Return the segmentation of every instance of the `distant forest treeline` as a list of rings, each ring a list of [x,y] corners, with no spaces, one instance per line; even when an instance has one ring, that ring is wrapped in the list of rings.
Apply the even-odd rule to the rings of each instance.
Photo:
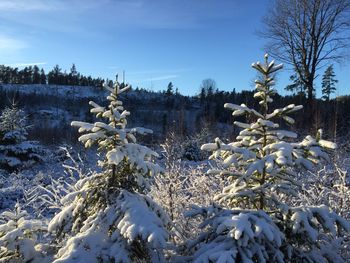
[[[37,65],[24,67],[24,68],[20,70],[16,67],[15,68],[8,66],[0,65],[0,83],[9,84],[42,84],[59,85],[82,86],[101,86],[105,81],[104,79],[100,78],[93,78],[90,76],[85,76],[78,72],[74,63],[71,68],[69,73],[62,71],[58,64],[50,71],[46,74],[43,68],[40,69]]]
[[[253,96],[254,91],[221,91],[211,86],[204,87],[197,96],[184,96],[174,90],[171,83],[166,90],[155,92],[137,88],[126,93],[121,97],[126,109],[132,112],[129,120],[131,126],[139,126],[150,128],[154,131],[153,139],[162,141],[168,132],[172,131],[183,137],[192,136],[199,132],[205,127],[210,128],[212,136],[227,138],[233,138],[239,133],[240,129],[232,125],[233,121],[245,122],[250,116],[241,116],[237,118],[232,118],[232,112],[224,108],[224,103],[247,104],[258,110],[260,106],[258,102]],[[95,94],[91,92],[91,97],[80,97],[69,91],[66,95],[52,91],[61,88],[65,90],[65,86],[52,86],[44,85],[39,89],[31,93],[18,91],[18,86],[5,88],[0,86],[0,110],[11,102],[12,98],[19,102],[19,107],[23,108],[33,121],[37,121],[39,125],[34,125],[30,133],[32,139],[49,142],[66,141],[76,141],[77,131],[69,125],[71,121],[77,118],[88,122],[92,121],[88,105],[88,101],[93,99],[101,105],[105,104],[103,90],[90,87],[84,88],[84,92],[95,90]],[[315,120],[311,120],[306,116],[307,106],[293,115],[297,123],[292,127],[300,134],[315,134],[317,129],[322,128],[325,137],[334,140],[346,141],[350,134],[350,96],[343,96],[327,101],[315,98]],[[307,105],[307,98],[303,95],[280,96],[276,95],[271,105],[271,109],[283,107],[288,104]],[[70,91],[81,89],[77,86],[72,86]],[[287,124],[283,121],[279,123],[282,128]],[[45,92],[52,90],[51,94]]]
[[[150,123],[160,136],[164,136],[168,131],[174,127],[178,128],[178,133],[186,136],[200,129],[205,124],[214,127],[218,124],[232,124],[233,119],[230,111],[224,109],[224,104],[228,102],[239,104],[243,103],[257,109],[261,106],[253,96],[253,90],[236,92],[234,88],[231,92],[218,90],[213,79],[205,79],[201,84],[198,94],[194,96],[185,96],[181,95],[171,81],[163,91],[155,92],[137,88],[127,95],[124,102],[128,109],[134,112],[132,121],[141,125]],[[314,134],[317,129],[322,128],[326,137],[335,138],[349,135],[350,117],[350,96],[345,96],[324,100],[314,98],[311,108],[305,92],[287,96],[275,95],[271,108],[278,108],[288,104],[299,104],[304,105],[304,109],[295,114],[296,124],[295,129]],[[36,65],[26,67],[20,70],[9,66],[0,65],[0,84],[17,84],[22,85],[35,84],[62,85],[80,88],[80,86],[101,87],[105,81],[110,85],[114,84],[111,80],[86,76],[78,72],[74,63],[68,73],[64,71],[57,65],[46,74],[44,70]],[[0,89],[0,111],[8,102],[10,98],[16,98],[25,103],[24,107],[31,107],[35,105],[48,108],[60,104],[63,98],[51,93],[52,100],[45,95],[45,100],[40,93],[26,94],[18,94],[16,86],[7,91]],[[84,100],[80,103],[71,103],[78,98],[67,94],[63,99],[68,101],[66,105],[77,105],[76,108],[63,107],[62,111],[77,112],[81,109],[81,105],[88,105]],[[308,112],[312,108],[314,118],[310,118]],[[237,120],[241,121],[249,116],[244,116]],[[87,107],[83,114],[90,112]],[[215,132],[220,133],[221,127]],[[42,106],[41,101],[46,101]],[[234,129],[234,133],[239,130]],[[283,127],[284,123],[280,123]]]
[[[315,134],[318,129],[322,129],[325,137],[335,140],[341,137],[346,137],[350,135],[350,96],[339,96],[336,98],[328,100],[318,99],[314,98],[313,105],[314,118],[310,119],[307,111],[310,110],[309,103],[305,94],[297,94],[283,96],[276,94],[271,105],[271,109],[282,108],[286,105],[292,104],[299,105],[303,105],[303,109],[295,113],[293,117],[296,122],[292,127],[300,133],[308,133]],[[260,109],[261,107],[254,96],[254,91],[244,90],[240,92],[233,91],[231,92],[215,90],[202,89],[201,93],[197,97],[200,104],[201,113],[198,117],[205,123],[213,123],[217,122],[224,123],[231,123],[236,120],[245,122],[251,116],[231,117],[232,112],[224,108],[224,104],[228,102],[230,103],[250,105],[253,109]],[[288,124],[285,122],[279,122],[282,128]]]

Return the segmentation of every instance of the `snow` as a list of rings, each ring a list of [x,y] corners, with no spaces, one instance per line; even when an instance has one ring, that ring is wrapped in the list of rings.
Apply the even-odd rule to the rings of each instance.
[[[275,134],[278,138],[279,139],[281,140],[285,138],[285,137],[290,138],[296,139],[299,136],[294,132],[283,130],[274,130],[272,131],[271,131],[267,134]]]
[[[142,195],[129,193],[128,191],[121,191],[115,200],[109,205],[95,214],[88,217],[83,223],[83,227],[78,231],[77,235],[71,237],[59,252],[56,262],[69,262],[74,259],[79,260],[90,260],[86,262],[97,262],[98,257],[113,259],[117,261],[130,262],[128,245],[139,239],[150,243],[150,249],[159,249],[166,246],[169,235],[165,229],[165,224],[168,224],[169,220],[160,207],[157,206],[149,197]],[[66,200],[68,206],[55,216],[49,226],[49,231],[52,232],[58,231],[63,224],[65,233],[69,233],[70,227],[74,232],[74,227],[78,222],[73,224],[69,223],[73,218],[76,212],[83,208],[79,199],[79,195],[75,195],[75,199],[73,201]],[[110,232],[111,227],[116,230]]]
[[[186,152],[179,145],[179,141],[173,140],[167,156],[163,159],[165,170],[156,162],[160,156],[156,151],[137,143],[137,134],[150,134],[151,130],[139,127],[128,127],[127,119],[131,113],[124,108],[118,96],[130,87],[122,85],[106,88],[111,94],[107,96],[109,107],[103,107],[91,101],[92,111],[98,120],[93,123],[75,121],[71,123],[82,135],[78,138],[86,147],[97,146],[100,155],[86,158],[80,167],[73,161],[69,164],[64,164],[67,169],[64,175],[61,163],[62,154],[50,155],[30,172],[24,170],[19,173],[0,172],[0,194],[1,208],[12,207],[18,199],[36,219],[32,219],[28,213],[19,209],[14,212],[4,211],[0,223],[0,259],[8,263],[9,257],[18,257],[17,262],[140,262],[279,262],[299,261],[318,262],[343,262],[338,248],[348,249],[342,242],[349,242],[345,231],[350,231],[350,223],[337,213],[349,219],[347,171],[338,169],[340,179],[327,181],[319,186],[317,180],[309,181],[309,174],[319,168],[321,161],[330,159],[328,154],[337,144],[322,139],[322,131],[315,138],[308,136],[296,142],[297,133],[279,128],[281,118],[290,124],[295,123],[289,114],[302,108],[293,104],[271,111],[268,106],[275,92],[273,75],[281,66],[267,60],[265,64],[257,63],[252,65],[266,77],[256,82],[257,91],[254,96],[267,111],[263,114],[244,105],[225,104],[235,118],[247,113],[247,123],[235,121],[235,125],[239,127],[239,134],[234,141],[216,138],[212,144],[208,138],[200,149],[210,153],[210,161],[203,162],[204,168],[197,162],[180,162],[184,151],[186,155],[198,149],[198,141],[188,141]],[[38,144],[25,140],[26,133],[19,129],[6,131],[3,138],[16,144],[0,145],[0,160],[22,168],[25,163],[20,157],[6,155],[10,150],[18,155],[25,154]],[[323,201],[315,205],[299,198],[301,194]],[[40,159],[40,154],[28,153],[30,157]],[[189,206],[193,208],[184,217],[183,213]],[[91,159],[98,159],[99,168],[93,163]],[[49,109],[40,113],[52,114]],[[75,93],[77,97],[87,95]],[[47,226],[46,219],[51,220]]]
[[[44,95],[53,95],[57,96],[61,98],[69,97],[80,98],[78,99],[85,98],[89,98],[98,97],[105,94],[105,91],[99,88],[78,86],[73,86],[51,85],[37,84],[33,85],[27,84],[29,85],[23,84],[1,84],[1,88],[6,91],[17,92],[24,94],[35,94],[33,93]]]
[[[336,143],[331,142],[326,140],[320,139],[318,142],[318,143],[321,147],[329,149],[333,149],[333,150],[337,148],[337,147]]]
[[[1,260],[6,260],[10,261],[15,262],[15,260],[22,260],[25,262],[35,260],[35,258],[40,256],[39,252],[35,248],[35,244],[37,240],[37,234],[42,231],[46,231],[46,227],[43,221],[36,220],[27,218],[29,217],[27,212],[22,210],[17,202],[14,212],[6,211],[0,214],[1,220],[6,222],[0,224],[0,252]]]
[[[322,227],[325,232],[329,232],[333,235],[337,235],[337,231],[341,231],[342,228],[349,232],[350,228],[350,222],[343,219],[339,216],[333,212],[331,212],[329,208],[323,205],[318,207],[307,207],[293,208],[291,220],[293,223],[292,230],[293,228],[293,233],[304,234],[314,242],[319,238],[319,231],[318,226],[315,225],[316,223]],[[337,225],[338,229],[335,228]]]
[[[260,62],[252,63],[252,67],[254,68],[263,74],[270,73],[270,74],[275,72],[283,68],[283,64],[280,64],[275,66],[274,61],[271,61],[270,64],[266,65],[266,66],[261,64]]]
[[[283,235],[267,214],[262,211],[223,210],[218,210],[214,207],[207,207],[205,208],[195,209],[188,215],[192,216],[208,214],[208,217],[202,225],[202,229],[206,229],[203,235],[198,237],[198,239],[191,243],[191,247],[195,248],[196,246],[201,245],[194,253],[193,262],[210,262],[210,260],[216,261],[221,260],[221,262],[238,262],[241,258],[246,260],[241,262],[253,262],[253,258],[257,258],[261,262],[278,261],[283,263],[283,254],[276,252],[272,252],[273,248],[277,248],[281,246],[284,239]]]
[[[252,114],[258,117],[263,118],[263,117],[260,113],[253,109],[248,108],[245,104],[238,105],[230,103],[225,103],[224,106],[226,108],[233,110],[232,116],[238,116],[242,115],[246,113]]]
[[[118,165],[122,160],[127,159],[129,162],[131,167],[135,167],[140,170],[143,170],[144,174],[149,172],[151,176],[157,174],[163,170],[161,168],[150,161],[152,157],[157,157],[158,155],[157,153],[144,146],[132,143],[128,143],[124,145],[111,150],[106,155],[108,163],[111,164]]]
[[[119,197],[120,206],[120,210],[124,216],[119,221],[117,227],[122,235],[130,241],[134,241],[137,237],[147,241],[154,248],[165,248],[169,237],[168,233],[164,230],[164,221],[166,225],[171,221],[152,200],[144,196],[137,196],[124,191]],[[161,213],[162,219],[155,216],[155,212]]]

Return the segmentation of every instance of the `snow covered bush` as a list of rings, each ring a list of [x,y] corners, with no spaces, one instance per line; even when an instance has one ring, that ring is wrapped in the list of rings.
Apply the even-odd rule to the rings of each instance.
[[[193,258],[193,262],[283,262],[283,253],[278,249],[282,246],[283,236],[278,227],[267,213],[262,210],[245,210],[235,209],[229,210],[214,206],[205,208],[196,207],[186,215],[191,217],[200,215],[208,219],[201,225],[202,229],[207,227],[207,230],[199,236],[197,240],[188,243],[188,248],[194,250]]]
[[[127,117],[130,113],[123,108],[122,102],[118,100],[118,96],[130,87],[116,82],[114,88],[104,86],[111,94],[107,97],[109,104],[107,108],[90,101],[91,113],[95,113],[97,118],[105,119],[106,123],[101,121],[90,123],[73,121],[71,125],[79,127],[79,132],[85,133],[78,138],[87,147],[97,144],[101,158],[98,163],[102,168],[102,172],[96,172],[90,176],[78,180],[74,186],[75,190],[64,197],[61,201],[63,205],[62,210],[56,214],[49,225],[49,231],[55,235],[58,249],[54,262],[160,262],[164,261],[164,251],[167,247],[169,236],[167,227],[170,222],[168,217],[163,211],[146,193],[150,185],[150,179],[162,170],[153,160],[157,153],[146,147],[136,143],[135,133],[142,134],[152,132],[142,128],[127,128]]]
[[[29,262],[36,263],[43,262],[44,256],[41,252],[41,245],[36,244],[38,238],[47,228],[42,221],[31,219],[29,215],[26,211],[21,209],[20,205],[17,203],[14,211],[5,211],[0,214],[0,262],[14,263]]]
[[[345,219],[350,220],[350,185],[348,172],[350,167],[349,160],[344,153],[343,149],[339,149],[333,158],[332,163],[314,172],[309,172],[306,174],[300,174],[298,179],[302,186],[302,191],[300,191],[297,200],[288,200],[291,204],[299,206],[301,205],[318,206],[324,204],[330,207],[334,211]],[[342,254],[346,262],[350,261],[350,237],[349,235],[345,237],[341,250]]]
[[[302,191],[299,192],[298,200],[290,200],[300,205],[301,204],[316,205],[325,204],[330,207],[340,215],[349,220],[350,218],[350,184],[348,181],[348,170],[339,163],[334,162],[333,166],[326,166],[314,172],[310,172],[306,174],[302,174],[299,176],[299,180],[302,185]]]
[[[192,218],[188,218],[184,216],[184,212],[188,210],[192,204],[205,206],[210,204],[212,196],[220,192],[223,186],[221,179],[216,176],[210,176],[203,174],[207,166],[198,163],[194,164],[181,161],[181,153],[179,145],[179,138],[172,131],[167,136],[163,146],[163,153],[165,161],[165,169],[164,173],[158,174],[155,178],[155,184],[152,185],[150,194],[158,204],[162,206],[170,217],[172,224],[172,233],[174,233],[173,239],[178,245],[189,238],[194,238],[198,229],[199,221]]]
[[[27,120],[23,110],[19,109],[14,103],[12,106],[4,109],[0,116],[0,167],[11,171],[30,166],[35,163],[43,160],[42,156],[43,150],[36,141],[28,141],[26,137],[28,128],[27,124]]]
[[[194,262],[342,262],[339,252],[339,242],[338,237],[342,237],[342,230],[350,231],[350,223],[339,216],[325,206],[310,206],[302,205],[295,207],[286,205],[285,199],[297,197],[300,190],[300,185],[297,180],[296,168],[311,170],[323,160],[329,160],[327,151],[335,148],[336,144],[322,139],[322,133],[320,130],[315,138],[307,135],[301,142],[294,142],[298,135],[293,132],[281,129],[280,124],[283,120],[290,125],[294,123],[294,119],[290,115],[303,107],[292,104],[280,109],[270,110],[268,105],[273,101],[272,96],[277,92],[274,88],[274,74],[283,67],[267,60],[269,56],[265,55],[265,63],[256,62],[252,66],[261,76],[255,81],[257,90],[253,97],[259,99],[260,111],[248,107],[244,104],[238,105],[227,103],[223,106],[233,111],[233,117],[244,115],[249,116],[248,120],[255,120],[251,123],[234,122],[241,130],[235,141],[227,144],[218,138],[214,142],[203,145],[202,150],[213,152],[210,159],[215,159],[219,164],[218,168],[209,170],[208,174],[216,174],[226,177],[227,183],[222,192],[213,198],[223,207],[195,208],[188,216],[204,215],[203,231],[195,241],[189,243],[189,250],[192,254]]]
[[[205,143],[214,138],[209,130],[208,127],[204,127],[204,128],[200,130],[200,132],[188,137],[182,144],[182,157],[190,161],[200,161],[208,158],[207,153],[200,150],[201,145]]]
[[[182,163],[177,168],[177,170],[167,170],[161,175],[156,177],[155,185],[152,188],[151,195],[158,204],[162,206],[170,217],[172,224],[175,243],[179,244],[190,238],[196,237],[199,227],[200,221],[195,218],[184,217],[184,213],[194,204],[201,206],[206,206],[212,203],[210,197],[220,192],[223,187],[221,179],[214,176],[208,176],[204,174],[205,168],[204,164],[196,167],[186,167],[186,165]]]
[[[50,217],[62,207],[62,199],[67,195],[77,190],[75,186],[78,180],[90,176],[92,172],[84,167],[85,163],[79,154],[75,157],[73,157],[70,151],[67,147],[60,147],[60,159],[64,154],[66,161],[61,165],[65,168],[63,176],[56,178],[50,174],[43,175],[42,173],[37,174],[37,175],[33,182],[34,186],[24,191],[25,206],[30,210],[34,212],[39,217]],[[44,181],[40,180],[44,178]]]

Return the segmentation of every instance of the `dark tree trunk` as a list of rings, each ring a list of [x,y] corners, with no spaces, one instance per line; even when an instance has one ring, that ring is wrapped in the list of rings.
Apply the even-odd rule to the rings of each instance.
[[[315,102],[313,84],[313,79],[312,79],[307,82],[309,83],[305,83],[307,88],[307,102],[305,106],[304,123],[306,130],[312,134],[316,134],[315,133],[317,129],[315,110]]]

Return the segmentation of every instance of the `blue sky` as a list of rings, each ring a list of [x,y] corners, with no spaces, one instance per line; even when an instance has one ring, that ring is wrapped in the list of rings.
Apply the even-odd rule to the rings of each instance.
[[[0,0],[0,63],[19,67],[32,64],[37,64],[49,71],[56,63],[68,72],[73,62],[82,74],[111,78],[125,70],[126,80],[133,85],[155,90],[165,89],[170,80],[184,95],[192,95],[198,93],[201,81],[207,77],[215,80],[220,90],[235,90],[251,89],[255,74],[250,66],[252,62],[263,59],[264,51],[264,40],[257,37],[256,32],[262,26],[261,19],[267,12],[270,1],[266,0],[146,0],[7,0]],[[335,72],[339,81],[339,94],[348,94],[350,82],[350,64],[335,67]],[[290,71],[286,71],[278,76],[277,88],[281,92],[288,82]],[[316,82],[320,94],[319,82]]]

